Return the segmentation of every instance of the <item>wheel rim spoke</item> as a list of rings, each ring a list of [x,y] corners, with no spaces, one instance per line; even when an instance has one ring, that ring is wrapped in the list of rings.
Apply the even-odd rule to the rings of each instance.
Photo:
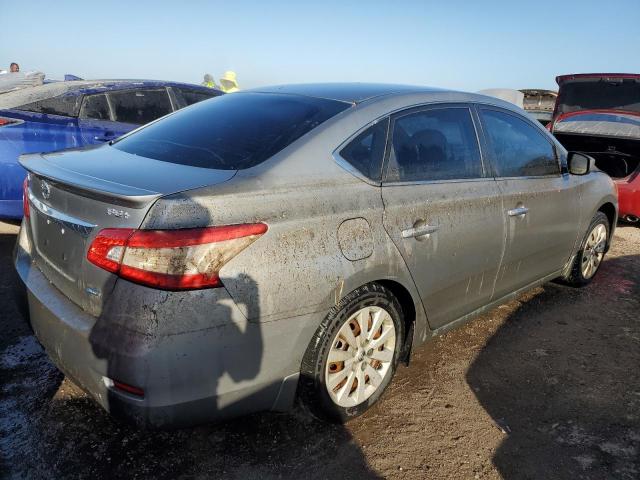
[[[336,373],[329,373],[329,381],[327,382],[327,386],[330,391],[332,391],[349,375],[350,371],[346,369],[344,369]]]
[[[373,315],[372,327],[366,339],[370,340],[380,328],[382,324],[385,317],[386,312],[382,310],[377,310]]]
[[[369,378],[369,382],[372,386],[377,388],[382,382],[382,378],[378,371],[375,369],[369,364],[366,365],[365,372]]]
[[[351,371],[348,374],[347,380],[343,386],[340,389],[337,394],[337,397],[338,401],[343,401],[344,397],[349,394],[353,385],[355,374],[355,372]]]
[[[349,345],[352,349],[357,349],[358,346],[357,341],[350,327],[348,321],[339,332],[344,339]]]
[[[353,359],[354,355],[352,351],[346,351],[338,349],[332,349],[329,354],[328,361],[333,363],[342,362],[348,360]]]
[[[361,330],[360,334],[361,340],[367,338],[368,328],[368,324],[370,316],[369,309],[364,309],[360,311],[357,317],[357,320]]]
[[[392,328],[388,328],[385,330],[383,330],[382,334],[376,339],[370,343],[370,348],[376,349],[382,346],[392,333],[394,333],[394,329]]]
[[[381,361],[382,362],[389,362],[391,361],[393,357],[393,353],[391,350],[385,349],[382,350],[374,349],[371,355],[369,355],[372,359]]]
[[[355,399],[356,403],[360,403],[365,400],[365,391],[366,387],[365,380],[365,376],[363,371],[361,368],[357,368],[356,374],[357,384],[355,395]]]

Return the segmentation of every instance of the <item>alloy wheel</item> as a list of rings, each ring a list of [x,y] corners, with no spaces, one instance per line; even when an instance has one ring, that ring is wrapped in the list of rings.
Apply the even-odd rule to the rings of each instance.
[[[390,370],[394,357],[396,342],[396,331],[391,315],[383,308],[376,306],[369,306],[356,311],[340,328],[332,341],[325,368],[325,385],[333,402],[342,407],[353,407],[367,400],[383,383],[384,378]]]
[[[591,231],[588,236],[583,250],[581,264],[581,271],[584,278],[589,280],[595,274],[603,258],[605,252],[607,231],[605,225],[598,223]]]

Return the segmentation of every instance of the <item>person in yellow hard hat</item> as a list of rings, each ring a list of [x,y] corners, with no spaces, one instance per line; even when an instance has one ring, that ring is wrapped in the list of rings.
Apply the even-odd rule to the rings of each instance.
[[[226,93],[230,93],[237,92],[239,89],[236,77],[236,73],[233,71],[226,71],[220,80],[221,86],[221,90]]]
[[[218,88],[216,84],[212,75],[208,73],[204,75],[204,79],[201,85],[206,87],[211,88],[217,89]]]

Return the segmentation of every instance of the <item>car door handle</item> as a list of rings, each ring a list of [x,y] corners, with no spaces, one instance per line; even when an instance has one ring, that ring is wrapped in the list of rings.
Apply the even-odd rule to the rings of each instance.
[[[423,226],[414,227],[402,230],[401,234],[403,238],[412,238],[424,236],[436,232],[440,227],[436,225],[421,225]]]
[[[511,209],[507,212],[509,216],[513,217],[522,216],[528,213],[529,209],[525,207],[516,207],[518,208]]]
[[[101,137],[99,136],[95,136],[93,140],[106,142],[114,139],[116,136],[115,132],[108,131],[103,134],[105,135]]]

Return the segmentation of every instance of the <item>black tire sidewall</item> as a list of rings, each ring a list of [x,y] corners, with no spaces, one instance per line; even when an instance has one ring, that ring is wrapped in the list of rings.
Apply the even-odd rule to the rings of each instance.
[[[359,288],[349,294],[335,307],[331,310],[316,332],[305,355],[301,376],[301,397],[304,403],[311,408],[313,413],[325,419],[342,423],[360,415],[370,408],[383,394],[394,375],[397,365],[404,338],[404,325],[401,306],[392,293],[379,284],[373,283]],[[396,342],[394,354],[389,370],[385,376],[381,385],[367,400],[356,406],[344,408],[334,403],[330,396],[325,383],[325,370],[329,351],[334,337],[341,327],[355,313],[363,307],[375,306],[385,309],[390,315],[394,323],[396,334]]]

